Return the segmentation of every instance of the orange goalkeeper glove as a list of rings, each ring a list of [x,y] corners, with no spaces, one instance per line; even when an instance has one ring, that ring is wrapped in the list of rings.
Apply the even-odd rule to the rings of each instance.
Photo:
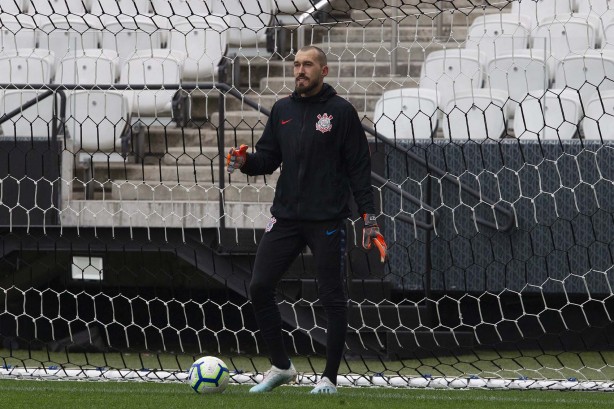
[[[227,173],[233,173],[235,169],[239,169],[246,163],[248,145],[242,144],[238,149],[234,147],[230,149],[226,157]]]
[[[379,227],[376,220],[376,216],[372,214],[364,214],[363,216],[364,224],[362,242],[363,248],[369,250],[374,243],[380,254],[380,260],[383,264],[385,262],[387,255],[387,246],[385,242],[384,238],[380,232]]]

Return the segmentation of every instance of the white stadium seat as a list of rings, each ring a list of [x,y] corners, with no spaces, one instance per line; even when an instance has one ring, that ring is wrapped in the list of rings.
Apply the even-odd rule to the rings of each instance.
[[[598,89],[601,92],[608,90],[614,90],[614,50],[588,50],[583,55],[572,55],[565,58],[557,65],[557,69],[555,75],[555,84],[556,88],[560,88],[569,87],[580,92],[581,102],[586,106]]]
[[[597,95],[589,102],[586,108],[585,115],[582,125],[583,135],[585,139],[600,140],[614,140],[614,111],[614,91],[606,91],[599,96]]]
[[[248,2],[237,0],[223,0],[223,7],[219,6],[222,2],[213,2],[213,11],[221,15],[225,15],[225,20],[228,26],[228,43],[233,46],[239,47],[261,48],[266,51],[266,29],[271,26],[272,10],[272,5],[270,0],[253,0]]]
[[[32,17],[24,14],[14,15],[6,13],[0,13],[0,46],[2,50],[25,48],[35,48],[37,40],[36,27],[36,23]]]
[[[517,103],[523,100],[531,90],[544,90],[549,87],[550,71],[543,50],[538,50],[529,49],[525,50],[516,50],[506,55],[501,55],[487,63],[487,85],[491,88],[503,90],[509,95],[510,103]]]
[[[538,91],[534,92],[516,107],[514,122],[514,132],[517,139],[524,140],[564,140],[573,138],[578,133],[578,125],[582,116],[582,110],[577,92],[571,90],[549,89],[544,92]]]
[[[502,54],[506,54],[513,49],[524,49],[528,46],[529,29],[518,16],[510,13],[502,13],[500,14],[491,14],[477,17],[470,26],[467,35],[466,48],[476,49],[482,52],[488,60]]]
[[[151,0],[152,10],[154,14],[169,18],[174,17],[188,17],[194,15],[200,15],[202,16],[211,14],[213,7],[212,0]]]
[[[67,101],[66,128],[74,144],[73,152],[83,152],[89,154],[102,153],[102,157],[105,161],[109,152],[121,152],[122,142],[122,136],[126,134],[126,130],[130,125],[130,110],[129,103],[125,96],[119,91],[79,90],[69,94]]]
[[[84,15],[86,11],[83,0],[29,0],[28,13],[32,15],[46,16],[57,15],[65,15],[69,14],[76,15]]]
[[[444,110],[442,127],[445,139],[465,139],[478,140],[489,139],[498,140],[505,134],[507,123],[506,105],[508,98],[507,93],[494,89],[477,89],[457,93],[455,100],[450,101]]]
[[[585,17],[571,16],[558,16],[545,20],[541,21],[539,26],[532,31],[533,48],[544,49],[549,57],[549,64],[555,67],[557,63],[567,56],[575,54],[581,54],[596,47],[599,29]]]
[[[141,15],[134,17],[122,16],[112,20],[107,21],[103,30],[101,40],[102,48],[116,51],[120,57],[121,65],[135,52],[162,48],[163,40],[162,35],[162,31],[151,17]]]
[[[119,83],[133,85],[162,84],[177,85],[181,80],[181,68],[185,59],[185,54],[165,49],[138,51],[122,66]],[[131,103],[133,113],[139,117],[155,117],[170,112],[172,98],[175,92],[174,90],[135,90],[124,92]]]
[[[66,16],[53,16],[48,19],[42,20],[39,26],[39,37],[38,44],[39,48],[46,48],[54,52],[55,56],[60,59],[74,51],[94,48],[98,48],[100,39],[100,35],[102,27],[99,22],[94,19],[85,19],[82,17],[71,15]]]
[[[611,14],[614,9],[614,0],[578,0],[578,12],[584,14],[591,14],[603,18],[612,18]]]
[[[484,73],[483,62],[485,57],[476,50],[455,48],[444,50],[439,50],[431,52],[427,57],[422,67],[420,83],[420,88],[427,88],[437,90],[439,106],[444,108],[456,93],[474,88],[482,88]]]
[[[212,19],[204,18],[198,20],[181,22],[177,24],[170,30],[169,34],[168,47],[172,50],[181,52],[186,54],[186,58],[183,66],[183,73],[182,78],[186,80],[200,82],[215,82],[217,77],[218,67],[224,57],[227,46],[227,38],[225,28],[220,22],[220,19]]]
[[[4,81],[16,84],[47,84],[51,82],[54,72],[55,56],[51,51],[44,49],[20,49],[16,50],[8,50],[0,54],[0,70]]]
[[[27,4],[26,4],[25,0],[0,0],[0,8],[2,12],[7,14],[16,15],[25,12]]]
[[[63,58],[58,65],[55,82],[61,84],[95,84],[97,85],[114,84],[118,78],[119,72],[118,61],[119,63],[118,54],[111,50],[95,49],[89,49]]]
[[[104,18],[110,18],[122,16],[133,16],[148,14],[150,9],[150,4],[149,0],[92,0],[92,3],[90,13],[96,16],[100,16]]]
[[[532,27],[537,26],[540,21],[554,15],[564,13],[568,13],[573,11],[573,4],[572,0],[525,0],[523,1],[513,1],[512,6],[511,13],[528,18],[531,23]]]
[[[310,0],[272,0],[273,13],[292,14],[300,14],[307,11],[313,7],[314,1]]]
[[[374,122],[376,131],[382,135],[392,140],[403,139],[427,139],[432,137],[437,127],[439,113],[436,92],[430,89],[418,88],[404,88],[384,92],[381,98],[377,101],[374,112]]]
[[[22,109],[21,113],[2,123],[2,131],[3,135],[0,139],[8,137],[31,137],[50,138],[53,130],[54,106],[54,96],[49,96],[28,108]],[[27,102],[35,98],[47,90],[5,90],[0,93],[0,109],[4,114],[21,107]]]

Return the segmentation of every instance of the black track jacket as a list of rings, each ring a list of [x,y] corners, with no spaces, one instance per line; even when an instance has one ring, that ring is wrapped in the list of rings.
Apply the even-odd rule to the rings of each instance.
[[[256,152],[247,155],[247,159],[240,171],[251,176],[272,173],[283,163],[270,213],[277,218],[297,220],[318,221],[346,218],[352,215],[347,204],[352,192],[360,214],[375,212],[370,173],[371,169],[369,146],[357,112],[349,102],[338,95],[330,85],[324,84],[320,93],[310,97],[302,97],[295,92],[290,96],[277,101],[274,105],[262,136],[256,145]]]

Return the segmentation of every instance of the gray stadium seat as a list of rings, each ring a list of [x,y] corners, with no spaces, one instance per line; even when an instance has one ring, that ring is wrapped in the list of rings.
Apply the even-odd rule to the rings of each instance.
[[[374,111],[374,122],[376,131],[382,135],[392,140],[401,139],[413,139],[418,138],[427,139],[432,137],[437,128],[439,115],[437,99],[437,95],[434,90],[422,88],[406,88],[386,91],[377,102]]]
[[[514,132],[517,139],[524,140],[561,140],[570,139],[578,133],[578,125],[582,117],[582,110],[577,92],[571,90],[549,89],[544,92],[540,91],[535,91],[516,107],[514,122]]]
[[[469,139],[473,140],[492,139],[499,140],[506,131],[507,117],[507,104],[508,96],[506,92],[495,89],[477,89],[457,93],[455,99],[450,101],[444,110],[442,127],[445,139]]]

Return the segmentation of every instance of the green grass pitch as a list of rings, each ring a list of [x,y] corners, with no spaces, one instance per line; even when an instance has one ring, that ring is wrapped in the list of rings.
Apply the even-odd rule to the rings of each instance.
[[[187,384],[171,383],[65,381],[52,381],[0,380],[1,407],[14,409],[44,407],[67,409],[100,408],[122,409],[173,408],[247,408],[294,409],[307,408],[311,409],[344,408],[380,408],[461,409],[465,408],[478,409],[506,408],[557,409],[588,407],[595,408],[611,408],[614,397],[611,393],[598,392],[522,391],[398,389],[384,388],[341,388],[336,396],[318,396],[309,394],[311,387],[285,386],[266,394],[258,395],[249,394],[249,385],[230,385],[222,395],[197,395]]]

